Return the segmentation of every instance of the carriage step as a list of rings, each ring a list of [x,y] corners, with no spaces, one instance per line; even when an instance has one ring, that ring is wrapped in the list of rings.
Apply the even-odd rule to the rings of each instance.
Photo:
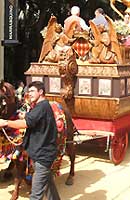
[[[74,143],[79,144],[86,141],[96,139],[107,137],[114,136],[114,133],[112,132],[105,131],[91,130],[78,130],[75,134],[74,139]]]
[[[107,131],[95,130],[79,130],[76,132],[80,135],[85,135],[94,137],[95,136],[105,136],[103,137],[110,136],[114,136],[114,132]]]

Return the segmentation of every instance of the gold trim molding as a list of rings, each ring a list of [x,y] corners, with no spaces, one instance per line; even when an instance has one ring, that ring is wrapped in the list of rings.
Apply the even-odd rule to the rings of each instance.
[[[125,77],[130,76],[130,65],[124,65],[108,64],[109,65],[105,64],[81,64],[79,65],[78,66],[78,71],[77,76],[81,76],[85,77],[88,76],[95,77],[99,76],[102,77]],[[58,63],[49,63],[45,62],[43,63],[31,63],[31,65],[29,69],[25,72],[25,75],[45,75],[52,76],[52,75],[56,76],[60,76],[59,72],[59,68]]]

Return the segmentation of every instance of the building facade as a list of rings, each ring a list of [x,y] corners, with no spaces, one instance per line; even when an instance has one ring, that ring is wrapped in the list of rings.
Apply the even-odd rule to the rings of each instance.
[[[0,0],[0,40],[1,42],[4,38],[4,1],[2,0]],[[1,43],[0,50],[0,79],[3,79],[4,77],[4,48]]]

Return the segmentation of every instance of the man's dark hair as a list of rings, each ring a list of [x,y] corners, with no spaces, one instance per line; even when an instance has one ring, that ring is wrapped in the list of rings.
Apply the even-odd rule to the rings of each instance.
[[[41,90],[43,90],[43,96],[45,94],[45,90],[44,83],[40,81],[35,81],[31,82],[28,86],[28,88],[29,88],[33,86],[36,87],[38,91]]]

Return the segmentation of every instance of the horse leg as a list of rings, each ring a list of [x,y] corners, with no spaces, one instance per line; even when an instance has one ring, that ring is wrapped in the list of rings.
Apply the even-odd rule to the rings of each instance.
[[[69,176],[68,176],[66,181],[65,184],[68,185],[72,185],[74,181],[73,182],[73,178],[75,174],[74,166],[75,164],[75,147],[73,143],[68,143],[66,149],[68,157],[69,155],[70,163],[70,169]]]
[[[15,188],[12,194],[12,196],[10,200],[17,200],[19,196],[19,188],[22,181],[22,178],[18,177],[20,178],[16,177],[14,180],[14,186]]]
[[[10,161],[9,165],[5,171],[4,175],[4,179],[6,179],[6,180],[10,178],[8,177],[12,178],[13,176],[12,171],[14,168],[15,164],[11,159],[11,163]]]
[[[70,169],[69,176],[68,176],[66,181],[65,184],[68,185],[72,185],[73,183],[74,172],[75,170],[74,171],[75,157],[75,146],[73,140],[74,133],[75,131],[75,127],[71,117],[70,113],[66,108],[65,113],[65,114],[67,125],[67,141],[66,150],[68,157],[69,155],[70,161]]]
[[[15,188],[12,194],[12,196],[10,200],[17,200],[19,196],[19,188],[22,181],[23,178],[24,180],[25,176],[25,171],[26,165],[25,161],[20,162],[18,159],[15,161],[16,171],[16,173],[14,181],[14,186]]]

